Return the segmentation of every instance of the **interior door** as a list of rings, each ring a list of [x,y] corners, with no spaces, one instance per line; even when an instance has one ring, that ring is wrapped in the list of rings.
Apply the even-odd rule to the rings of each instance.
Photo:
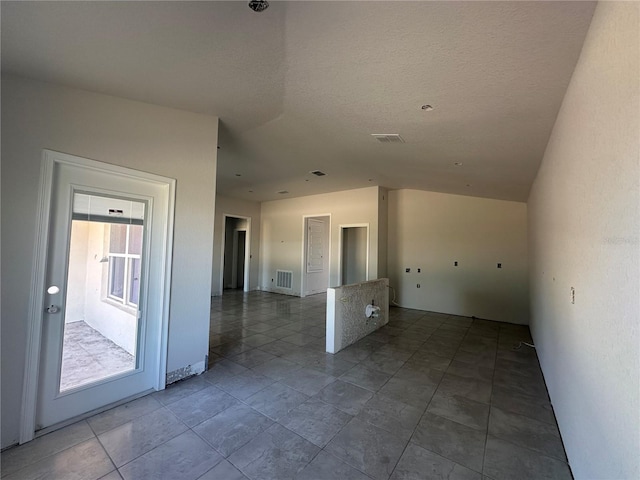
[[[328,217],[306,218],[306,258],[305,281],[305,294],[311,294],[324,292],[328,286],[328,262],[329,258],[328,251],[328,233],[327,225],[329,220]]]
[[[324,221],[310,218],[308,221],[308,232],[307,255],[307,273],[318,273],[323,271],[324,267],[324,241],[323,243],[325,226]]]
[[[158,387],[162,337],[164,260],[166,256],[166,233],[169,203],[167,186],[160,183],[67,163],[55,163],[53,175],[45,281],[46,286],[36,412],[36,430],[44,428]]]

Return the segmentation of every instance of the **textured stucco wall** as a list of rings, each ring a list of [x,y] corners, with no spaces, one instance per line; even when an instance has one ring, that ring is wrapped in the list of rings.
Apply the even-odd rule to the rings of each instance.
[[[387,278],[355,284],[342,286],[328,289],[327,294],[327,312],[326,316],[327,336],[327,352],[336,353],[388,323],[389,319],[389,283]],[[370,304],[380,307],[378,317],[366,317],[366,307]]]
[[[640,57],[639,4],[632,2],[600,2],[597,7],[582,52],[566,94],[529,199],[529,234],[531,274],[531,329],[572,471],[576,479],[640,479],[640,347],[639,216],[640,144]],[[571,300],[571,287],[575,288],[575,304]]]

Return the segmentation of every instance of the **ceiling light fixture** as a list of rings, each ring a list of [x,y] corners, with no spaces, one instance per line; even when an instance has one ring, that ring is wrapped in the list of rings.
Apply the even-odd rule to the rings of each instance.
[[[269,7],[269,2],[266,0],[250,0],[248,3],[249,8],[255,12],[259,13],[265,10]]]
[[[425,111],[430,111],[434,110],[434,108],[433,106],[428,104],[425,104],[421,106],[421,109]]]
[[[463,163],[461,162],[454,162],[454,165],[457,166],[463,166]]]

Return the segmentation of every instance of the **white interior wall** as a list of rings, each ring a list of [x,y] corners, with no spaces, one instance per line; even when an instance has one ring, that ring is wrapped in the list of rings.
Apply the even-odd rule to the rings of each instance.
[[[574,477],[578,479],[640,479],[640,317],[639,243],[640,221],[640,138],[640,31],[639,26],[640,4],[632,2],[600,2],[597,7],[582,52],[566,94],[529,199],[529,223],[531,262],[531,329]],[[570,289],[575,289],[575,303],[571,302]]]
[[[87,277],[87,261],[89,237],[89,222],[81,221],[73,221],[70,240],[69,262],[67,278],[67,287],[65,304],[66,308],[65,313],[65,323],[71,323],[85,320],[85,305]]]
[[[104,299],[107,295],[108,273],[108,263],[99,263],[102,256],[108,254],[104,247],[108,245],[110,231],[106,224],[99,222],[87,222],[89,226],[88,230],[87,257],[85,261],[86,281],[86,293],[84,305],[85,313],[84,317],[87,324],[131,354],[135,356],[137,333],[137,312],[120,305],[117,306]]]
[[[389,191],[388,264],[390,282],[397,292],[397,302],[403,307],[524,324],[528,323],[527,233],[527,205],[522,203],[412,190]],[[497,269],[497,263],[502,263],[502,269]],[[404,272],[406,267],[412,270],[408,273]]]
[[[250,202],[231,198],[218,195],[216,198],[214,240],[212,270],[211,296],[216,296],[221,295],[223,290],[220,275],[222,267],[223,256],[222,247],[222,233],[224,229],[224,215],[234,215],[251,218],[251,238],[250,263],[249,290],[255,290],[258,284],[260,237],[260,225],[261,205],[257,202]]]
[[[215,197],[218,118],[33,81],[8,75],[2,75],[2,189],[2,345],[1,360],[2,447],[16,443],[18,436],[26,341],[26,330],[32,266],[40,169],[43,149],[49,149],[145,171],[177,179],[175,222],[167,366],[168,372],[191,366],[203,365],[208,349],[212,248]]]
[[[340,224],[368,223],[370,236],[369,279],[376,279],[378,274],[378,187],[369,187],[361,189],[266,202],[262,203],[260,246],[261,263],[259,284],[263,290],[296,295],[301,294],[301,270],[303,259],[303,216],[320,216],[331,213],[331,228],[330,241],[331,252],[329,286],[338,286],[340,281],[339,258]],[[282,290],[275,287],[276,270],[293,271],[292,290]]]

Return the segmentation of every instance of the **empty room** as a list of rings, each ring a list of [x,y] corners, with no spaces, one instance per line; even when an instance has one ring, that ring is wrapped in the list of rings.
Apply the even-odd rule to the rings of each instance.
[[[445,479],[485,480],[542,479],[634,480],[640,475],[640,3],[618,1],[216,1],[1,1],[1,361],[0,476],[4,479],[358,480]]]

